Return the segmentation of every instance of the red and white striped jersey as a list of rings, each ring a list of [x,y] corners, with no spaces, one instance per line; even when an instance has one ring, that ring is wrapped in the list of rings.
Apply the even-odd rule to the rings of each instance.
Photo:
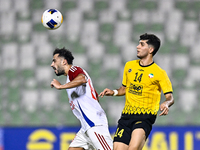
[[[100,105],[97,99],[98,95],[93,86],[92,81],[90,77],[86,71],[80,67],[76,66],[72,66],[69,71],[68,74],[66,83],[70,82],[71,81],[76,78],[79,74],[84,74],[88,82],[75,88],[67,89],[66,90],[68,94],[69,101],[72,111],[76,117],[80,120],[82,128],[83,131],[87,131],[90,128],[97,125],[108,125],[107,119],[106,115],[104,111]]]

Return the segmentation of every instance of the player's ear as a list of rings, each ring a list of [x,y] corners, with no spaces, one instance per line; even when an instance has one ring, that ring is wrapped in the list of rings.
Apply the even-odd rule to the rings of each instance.
[[[149,50],[150,54],[153,54],[154,49],[151,45],[151,47],[149,47]]]
[[[63,59],[63,65],[64,65],[68,64],[66,59]]]

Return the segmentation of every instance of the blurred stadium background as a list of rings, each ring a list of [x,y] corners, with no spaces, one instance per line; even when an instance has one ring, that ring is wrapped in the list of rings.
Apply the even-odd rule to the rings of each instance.
[[[172,82],[174,90],[175,105],[170,110],[170,114],[165,117],[158,117],[156,125],[200,125],[200,121],[199,117],[200,111],[200,76],[200,33],[200,0],[0,0],[0,62],[1,66],[0,73],[0,126],[56,126],[65,125],[70,126],[79,125],[79,121],[74,117],[69,106],[66,91],[60,91],[50,88],[50,83],[53,78],[57,78],[60,82],[65,83],[65,77],[57,77],[50,66],[52,59],[52,52],[57,47],[61,48],[65,47],[72,51],[75,57],[74,65],[79,65],[86,69],[93,80],[93,84],[99,94],[106,87],[113,89],[120,87],[122,79],[123,69],[125,62],[136,58],[136,47],[138,43],[139,35],[147,32],[156,34],[161,38],[162,44],[160,50],[155,57],[155,62],[159,64],[162,68],[166,70]],[[100,99],[100,103],[107,114],[109,125],[115,126],[120,115],[124,104],[124,97],[106,97]],[[65,20],[59,29],[50,31],[44,28],[41,23],[41,15],[47,8],[55,8],[61,11]]]

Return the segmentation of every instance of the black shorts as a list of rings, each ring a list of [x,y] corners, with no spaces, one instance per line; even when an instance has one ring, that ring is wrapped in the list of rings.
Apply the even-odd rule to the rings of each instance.
[[[156,115],[147,114],[133,115],[128,115],[122,114],[121,118],[119,119],[118,124],[117,130],[114,137],[114,142],[121,142],[125,144],[129,145],[129,143],[131,139],[131,135],[133,130],[137,128],[141,128],[144,129],[146,137],[146,139],[147,139],[152,129],[152,125],[153,125],[156,119]]]

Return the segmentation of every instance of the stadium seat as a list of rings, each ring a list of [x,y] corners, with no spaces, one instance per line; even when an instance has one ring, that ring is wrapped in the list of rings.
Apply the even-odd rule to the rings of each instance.
[[[109,54],[119,54],[120,52],[119,46],[115,45],[116,44],[109,42],[111,43],[109,43],[105,45],[106,47],[106,53]]]
[[[88,47],[87,45],[87,54],[88,60],[89,58],[91,62],[95,62],[97,63],[101,61],[103,57],[106,52],[105,46],[103,44],[94,42],[95,43],[91,43]]]
[[[195,21],[196,22],[197,21],[199,16],[198,15],[198,11],[195,9],[189,9],[191,10],[187,10],[185,13],[185,20],[191,21]]]
[[[29,112],[24,111],[24,114],[22,114],[23,118],[23,124],[27,126],[39,126],[41,124],[45,125],[43,124],[45,123],[42,123],[43,118],[42,117],[41,112],[38,110],[39,111]]]
[[[18,71],[13,69],[9,69],[4,71],[5,75],[7,78],[8,79],[10,80],[13,79],[18,76]]]
[[[99,11],[105,11],[103,10],[108,9],[109,2],[107,1],[95,1],[94,4],[94,10],[98,12]]]
[[[110,82],[115,83],[119,77],[119,73],[120,74],[118,70],[116,69],[108,69],[110,70],[106,70],[104,74],[105,78],[107,78],[108,82]]]
[[[24,45],[20,47],[20,57],[19,55],[20,59],[20,68],[23,69],[33,69],[35,67],[36,63],[34,55],[35,53],[34,47],[30,44],[24,44]]]
[[[81,44],[85,46],[89,46],[94,43],[97,43],[98,37],[98,23],[95,21],[87,21],[83,22],[83,30],[81,32],[81,41],[80,39]]]
[[[183,69],[176,69],[178,70],[173,70],[173,77],[175,80],[180,82],[181,84],[182,82],[182,80],[183,82],[187,75],[187,70]]]
[[[174,112],[172,116],[173,120],[174,120],[173,124],[176,125],[184,125],[188,124],[188,121],[190,117],[189,117],[187,113],[186,113],[180,109],[178,109],[175,111]]]
[[[121,115],[122,111],[124,107],[124,97],[109,97],[105,99],[104,98],[105,104],[103,107],[103,109],[104,107],[107,113],[109,123],[113,123],[117,124],[117,122],[119,119]],[[114,105],[115,107],[115,109],[111,109],[109,108],[113,108]]]
[[[173,124],[173,120],[172,119],[174,118],[166,117],[158,117],[160,118],[156,120],[155,125],[164,126],[167,124],[169,124],[167,125]],[[159,114],[162,112],[157,113]]]
[[[35,77],[35,73],[34,70],[30,69],[25,69],[21,71],[20,76],[24,77],[22,78],[25,79],[34,78]]]
[[[69,112],[64,115],[65,120],[64,118],[65,122],[65,124],[70,125],[68,126],[73,126],[74,125],[79,126],[80,124],[79,120],[74,116],[71,110]]]
[[[92,10],[88,11],[87,11],[83,13],[83,19],[86,20],[97,20],[98,18],[98,13],[96,11]]]
[[[198,25],[196,21],[186,21],[182,24],[183,28],[181,34],[181,36],[180,41],[182,45],[187,46],[191,46],[193,45],[193,41],[195,41],[195,36],[198,31]]]
[[[176,52],[182,54],[187,54],[188,56],[189,52],[189,47],[182,45],[179,43],[178,45],[177,43]]]
[[[199,125],[200,123],[199,115],[200,111],[199,113],[199,108],[198,107],[192,111],[190,115],[191,121],[190,120],[190,125],[194,125],[192,124]]]
[[[9,112],[11,116],[11,122],[10,123],[14,126],[22,126],[20,125],[24,124],[23,119],[22,117],[20,108],[18,108],[14,110],[10,110]]]
[[[144,3],[143,1],[142,7],[143,5],[144,9],[146,9],[150,11],[152,10],[156,10],[158,6],[156,5],[158,5],[157,1],[145,1]]]
[[[84,58],[82,54],[74,54],[75,59],[74,62],[75,65],[80,66],[87,70],[88,68],[88,60]]]
[[[6,1],[1,1],[0,10],[0,12],[8,11],[12,9],[11,6],[12,8],[12,0],[8,0]]]
[[[68,1],[63,1],[62,3],[61,10],[63,10],[63,12],[74,9],[77,7],[77,2],[75,1],[72,0]]]
[[[103,23],[101,24],[100,25],[99,30],[101,31],[99,32],[110,33],[108,34],[113,34],[114,28],[114,24],[110,23]]]
[[[159,53],[164,54],[170,54],[171,52],[172,50],[173,52],[174,46],[173,48],[174,44],[169,42],[165,42],[165,44],[164,42],[160,48]]]
[[[200,5],[200,1],[193,1],[191,5],[190,9],[194,10],[196,13],[197,14],[198,14],[200,10],[199,11]]]
[[[153,33],[158,32],[160,32],[164,30],[164,25],[160,23],[154,23],[150,25],[149,30],[153,32]]]
[[[47,66],[51,65],[52,60],[51,56],[52,58],[54,47],[49,43],[44,43],[46,44],[41,44],[41,45],[37,47],[37,51],[35,51],[37,60],[37,64],[41,66]]]
[[[37,23],[33,24],[33,31],[42,32],[42,31],[46,31],[47,29],[40,23]]]
[[[18,51],[18,47],[17,43],[7,43],[2,46],[2,51],[1,56],[2,54],[2,58],[3,62],[2,60],[3,67],[4,69],[9,70],[15,69],[17,66],[17,62],[19,58],[17,56]]]
[[[13,4],[14,8],[12,8],[16,11],[18,11],[18,12],[27,10],[27,7],[28,9],[30,5],[29,1],[25,0],[22,0],[18,1],[13,1]]]
[[[99,25],[99,41],[104,44],[110,44],[108,43],[112,42],[113,38],[114,28],[114,24],[110,23],[103,23]]]
[[[130,42],[132,37],[132,33],[131,35],[132,29],[132,24],[131,24],[127,21],[118,21],[115,25],[115,30],[113,40],[114,44],[118,46],[122,46]]]
[[[5,118],[5,114],[3,110],[1,108],[0,111],[0,125],[3,126],[4,126],[6,121]]]
[[[85,0],[83,1],[77,1],[77,9],[81,11],[85,11],[92,10],[94,5],[94,1],[92,0]]]
[[[148,31],[148,26],[144,23],[136,23],[138,24],[134,24],[133,28],[133,32],[136,33],[137,33],[141,34],[146,33],[147,29]],[[138,42],[138,38],[137,36],[137,40]]]
[[[127,9],[126,6],[126,1],[122,0],[113,0],[109,1],[110,3],[109,2],[110,6],[109,4],[110,8],[109,6],[110,10],[111,10],[115,12],[120,11]]]
[[[44,1],[44,8],[55,8],[59,10],[60,10],[62,5],[62,1],[60,0],[55,0],[57,1],[53,0],[47,0],[49,1]]]
[[[132,23],[133,21],[134,25],[137,24],[143,24],[148,25],[150,20],[149,21],[150,17],[149,18],[150,13],[146,10],[144,9],[140,9],[133,12],[135,13],[131,14],[133,15],[132,19]]]
[[[121,63],[121,58],[119,54],[108,54],[104,57],[103,62],[103,67],[105,70],[116,69],[118,70],[118,68],[119,70],[122,64]]]
[[[29,7],[33,10],[43,9],[44,7],[44,1],[36,0],[38,1],[34,0],[30,0],[30,6],[32,7]]]
[[[89,65],[88,72],[91,78],[94,79],[98,79],[102,76],[102,72],[101,65],[102,62],[93,62],[89,63]],[[95,80],[92,82],[97,82]]]
[[[141,1],[139,0],[128,0],[127,2],[127,6],[126,7],[131,11],[135,10],[136,9],[140,8],[141,4]]]
[[[131,11],[127,10],[123,10],[116,12],[117,14],[117,20],[122,21],[130,21],[132,16]]]
[[[99,22],[102,23],[114,23],[116,21],[117,15],[115,12],[109,9],[104,11],[99,12]]]
[[[10,109],[13,110],[17,109],[21,106],[18,105],[21,103],[20,98],[21,100],[20,93],[20,87],[18,86],[13,85],[15,86],[9,88],[8,91],[7,100],[9,104]]]
[[[42,113],[42,120],[43,124],[47,125],[48,126],[52,124],[57,125],[59,125],[61,122],[60,118],[58,114],[58,111],[53,109],[54,110],[48,111],[44,111],[40,112]]]
[[[175,2],[175,6],[178,10],[179,9],[184,12],[185,11],[187,11],[190,7],[191,6],[191,2],[187,1],[177,1]]]
[[[158,1],[158,7],[159,11],[166,13],[167,11],[167,13],[177,9],[174,8],[174,0],[170,0],[166,1],[164,0],[160,0],[162,1]]]
[[[133,29],[134,34],[132,34],[131,39],[131,40],[133,43],[137,43],[138,45],[138,42],[140,35],[145,34],[143,33],[147,33],[145,32],[147,31],[142,29],[147,28],[141,24],[143,27],[142,26],[140,31],[136,31],[135,29],[139,27],[135,27],[135,26],[134,24]],[[135,25],[137,26],[138,26],[140,25]],[[124,44],[123,46],[125,46]]]

